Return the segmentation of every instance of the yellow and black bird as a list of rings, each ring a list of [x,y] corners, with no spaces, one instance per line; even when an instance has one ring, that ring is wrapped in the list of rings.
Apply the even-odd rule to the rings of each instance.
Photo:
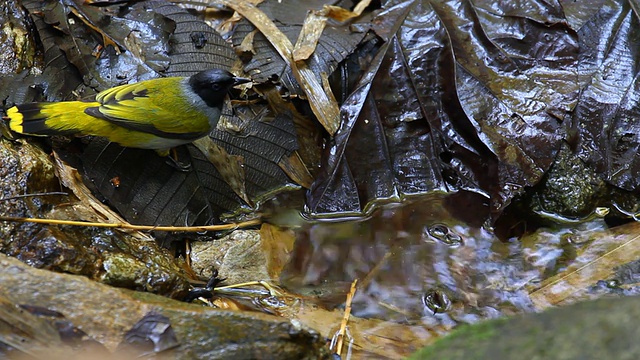
[[[170,77],[154,79],[107,89],[97,94],[95,101],[40,102],[17,105],[7,110],[10,129],[19,133],[38,136],[59,135],[85,135],[100,136],[126,147],[152,149],[163,155],[167,155],[170,149],[176,146],[188,143],[205,136],[216,126],[221,114],[224,98],[231,87],[248,82],[251,80],[237,77],[225,70],[211,69],[196,74],[190,77]]]

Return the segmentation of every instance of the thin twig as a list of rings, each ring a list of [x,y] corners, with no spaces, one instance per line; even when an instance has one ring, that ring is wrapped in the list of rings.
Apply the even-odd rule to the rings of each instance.
[[[61,195],[68,196],[69,194],[65,192],[42,192],[40,193],[32,193],[17,195],[6,198],[0,198],[0,201],[6,201],[21,198],[31,197],[42,196],[57,195]]]
[[[236,223],[202,226],[188,226],[184,227],[172,226],[161,226],[139,225],[135,225],[127,223],[106,223],[79,221],[48,219],[30,218],[18,217],[0,216],[0,221],[18,222],[25,223],[36,223],[52,225],[64,225],[89,227],[110,228],[126,229],[142,231],[156,231],[179,232],[191,232],[214,231],[230,230],[258,225],[262,223],[261,219],[257,219]]]
[[[268,290],[271,296],[281,296],[282,294],[280,291],[266,281],[250,281],[248,282],[240,283],[236,284],[228,285],[217,287],[215,287],[215,291],[234,289],[242,288],[249,286],[261,286]]]
[[[358,280],[356,279],[352,282],[351,287],[346,299],[344,315],[341,324],[338,336],[338,340],[336,346],[336,354],[339,355],[341,354],[342,347],[347,325],[350,316],[352,301],[356,291],[356,287]]]

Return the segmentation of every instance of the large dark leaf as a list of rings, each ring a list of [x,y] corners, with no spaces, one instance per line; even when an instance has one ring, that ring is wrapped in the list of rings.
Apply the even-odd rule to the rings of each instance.
[[[185,10],[165,1],[155,0],[143,3],[148,8],[174,21],[176,27],[170,39],[170,63],[166,73],[167,76],[190,76],[195,72],[214,67],[225,68],[230,68],[237,59],[235,54],[227,42],[222,39],[214,30],[203,21]]]
[[[386,41],[381,58],[366,71],[360,84],[342,107],[343,124],[327,157],[327,164],[308,199],[311,213],[325,214],[336,208],[337,190],[358,189],[358,194],[347,194],[348,198],[358,198],[357,206],[344,211],[363,211],[370,202],[378,198],[397,197],[435,190],[451,191],[465,189],[486,194],[490,197],[495,218],[524,187],[536,184],[552,163],[563,135],[562,119],[575,105],[578,89],[578,47],[576,35],[563,19],[562,7],[541,2],[520,6],[449,1],[411,1],[388,7],[373,23],[380,24],[378,32]],[[364,148],[371,149],[364,154],[357,151]],[[528,12],[532,6],[536,9],[534,15]],[[367,148],[373,140],[378,144]]]
[[[629,1],[605,1],[602,5],[579,29],[581,54],[580,59],[580,69],[581,82],[584,87],[577,107],[572,119],[572,133],[578,136],[578,153],[581,159],[591,166],[609,182],[614,185],[627,190],[637,190],[640,183],[640,162],[637,155],[640,149],[640,126],[636,120],[640,118],[640,49],[638,45],[640,38],[640,23],[637,3]],[[582,9],[570,8],[579,15]]]

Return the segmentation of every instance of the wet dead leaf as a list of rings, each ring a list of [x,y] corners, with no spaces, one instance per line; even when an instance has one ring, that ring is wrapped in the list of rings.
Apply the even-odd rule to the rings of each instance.
[[[141,319],[124,335],[124,339],[119,345],[117,351],[123,351],[130,354],[136,354],[140,357],[159,353],[176,347],[180,345],[174,330],[171,326],[171,320],[167,317],[161,314],[151,311]]]
[[[291,69],[297,81],[302,88],[316,117],[331,136],[337,131],[339,124],[339,108],[337,103],[329,98],[316,75],[307,64],[303,62],[297,63],[294,60],[293,51],[294,47],[290,40],[280,31],[269,17],[263,12],[250,2],[244,1],[234,1],[224,0],[223,3],[249,20],[268,40]]]
[[[109,34],[102,30],[100,26],[92,21],[90,17],[84,15],[84,11],[78,6],[72,2],[68,2],[69,10],[75,15],[88,27],[100,34],[103,40],[103,47],[112,46],[117,54],[120,55],[123,47],[118,44],[117,40],[110,36]]]
[[[280,167],[293,181],[307,189],[310,188],[313,182],[313,177],[309,172],[301,158],[299,153],[296,150],[291,156],[287,157],[283,157],[278,164]]]
[[[589,298],[588,289],[601,280],[611,279],[615,274],[616,268],[626,264],[640,259],[640,223],[635,222],[609,230],[594,232],[590,237],[591,241],[581,249],[577,258],[567,269],[543,282],[539,287],[531,290],[530,295],[532,301],[539,311],[552,306],[564,305]]]
[[[290,113],[296,130],[296,137],[299,145],[296,151],[300,156],[304,164],[309,167],[313,168],[319,165],[322,143],[322,131],[314,121],[300,113],[292,103],[284,100],[276,88],[268,88],[266,89],[259,89],[260,95],[264,97],[275,112],[280,113]],[[306,187],[302,182],[298,184]]]
[[[371,203],[365,199],[382,199],[436,191],[477,188],[490,197],[491,217],[495,220],[516,195],[540,181],[554,160],[562,138],[559,122],[577,101],[579,87],[576,80],[578,75],[579,39],[556,14],[562,7],[554,6],[539,14],[540,22],[532,25],[529,12],[523,9],[487,19],[482,14],[499,12],[495,9],[485,10],[481,4],[425,1],[386,2],[373,21],[374,29],[386,42],[378,48],[382,57],[357,68],[364,70],[357,85],[341,106],[342,124],[329,148],[308,200],[309,215],[364,212]],[[534,44],[546,38],[555,40],[541,52]],[[530,45],[513,46],[511,40],[530,41]],[[504,35],[517,28],[528,35]]]
[[[246,177],[244,169],[244,160],[242,156],[236,155],[231,155],[223,148],[217,144],[209,137],[205,137],[192,142],[209,160],[213,164],[227,184],[231,187],[235,194],[245,201],[248,205],[253,207],[254,205],[246,190]]]

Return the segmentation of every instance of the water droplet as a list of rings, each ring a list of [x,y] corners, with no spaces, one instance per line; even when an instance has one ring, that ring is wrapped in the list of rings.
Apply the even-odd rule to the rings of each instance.
[[[446,225],[440,224],[436,224],[429,227],[428,227],[427,231],[429,235],[439,240],[444,239],[445,236],[449,233],[449,229]]]
[[[458,246],[462,244],[462,237],[456,233],[450,232],[445,236],[445,242],[447,245],[454,246]]]
[[[425,293],[422,299],[424,306],[428,309],[434,314],[447,312],[451,307],[451,301],[446,293],[440,290],[430,290]]]
[[[285,306],[286,304],[281,300],[278,297],[269,295],[269,296],[260,297],[256,298],[257,304],[262,307],[264,308],[273,310],[281,308]]]
[[[577,245],[584,241],[583,240],[581,237],[574,234],[570,234],[565,236],[567,243]]]
[[[599,217],[604,217],[609,214],[610,210],[608,207],[596,207],[595,211],[594,209],[594,214]]]
[[[448,228],[445,224],[435,224],[430,226],[426,227],[426,232],[429,237],[433,239],[441,242],[448,245],[453,246],[459,246],[462,242],[462,237]]]
[[[616,279],[611,279],[606,281],[606,286],[611,289],[618,289],[620,286],[620,281]]]

